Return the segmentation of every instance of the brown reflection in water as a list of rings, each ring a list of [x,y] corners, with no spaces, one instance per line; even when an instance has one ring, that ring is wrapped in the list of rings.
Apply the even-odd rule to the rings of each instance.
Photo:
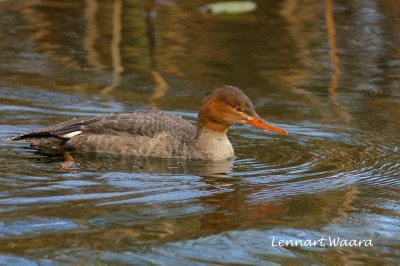
[[[312,5],[307,8],[310,10],[295,13],[298,8],[299,0],[285,0],[282,4],[281,10],[279,12],[282,17],[286,20],[287,24],[288,33],[294,42],[293,42],[296,47],[296,58],[302,66],[310,65],[310,58],[306,52],[307,50],[307,38],[299,37],[299,33],[303,25],[303,21],[315,20],[315,17],[318,11],[317,5]],[[310,71],[305,70],[303,71],[293,71],[285,75],[285,82],[288,82],[291,87],[297,87],[301,81],[307,79],[311,75]],[[295,89],[301,90],[299,87]]]
[[[293,190],[279,195],[282,188],[267,184],[250,184],[244,179],[227,175],[231,168],[231,162],[200,164],[197,169],[192,169],[193,162],[178,164],[182,168],[176,169],[176,162],[168,160],[161,161],[149,158],[138,158],[134,161],[129,157],[122,157],[81,154],[77,153],[75,160],[83,169],[94,169],[101,172],[111,169],[117,172],[133,171],[132,165],[139,166],[139,172],[152,173],[190,173],[195,176],[199,172],[209,172],[196,181],[201,186],[193,186],[193,193],[199,193],[196,198],[185,201],[162,201],[150,203],[131,202],[102,205],[102,203],[110,203],[114,201],[135,199],[136,197],[146,196],[146,192],[116,196],[112,198],[83,200],[45,205],[40,210],[27,208],[19,210],[20,217],[45,217],[70,220],[83,227],[53,234],[28,235],[22,239],[12,236],[0,241],[4,251],[16,253],[23,252],[28,248],[36,251],[42,247],[63,248],[72,247],[77,239],[84,239],[80,247],[98,250],[115,250],[116,246],[122,247],[146,243],[159,243],[167,241],[194,239],[233,230],[264,230],[277,225],[285,227],[309,229],[317,227],[323,227],[331,223],[340,223],[342,218],[354,211],[354,202],[359,193],[358,188],[353,186],[327,191],[323,189],[310,193],[297,193]],[[129,187],[116,187],[107,185],[107,179],[99,179],[102,185],[82,188],[81,193],[129,192]],[[174,213],[175,209],[179,211],[192,207],[204,210],[179,216]],[[162,196],[165,190],[149,192],[155,198]],[[140,218],[144,210],[149,210],[145,219]],[[275,196],[263,198],[256,195],[267,195],[271,193]],[[65,195],[65,191],[60,192],[54,191],[55,195]],[[103,221],[105,225],[97,225],[96,221]],[[65,241],[60,242],[60,234]],[[207,192],[203,197],[201,191]],[[293,185],[288,181],[287,186]],[[88,180],[94,180],[90,176]],[[179,188],[173,191],[179,192]],[[294,184],[293,188],[299,187]]]
[[[48,1],[23,1],[21,4],[21,10],[24,15],[30,22],[28,27],[33,30],[33,34],[32,34],[26,38],[34,44],[33,48],[34,50],[46,55],[49,56],[49,59],[55,60],[59,63],[63,64],[69,68],[74,69],[79,69],[79,65],[74,60],[71,56],[64,54],[57,54],[57,57],[51,57],[55,55],[56,51],[64,48],[53,38],[54,30],[54,25],[51,21],[49,17],[47,17],[46,13],[41,13],[37,8],[41,6],[49,7],[62,10],[63,9],[70,8],[75,4],[71,3],[67,3]]]
[[[311,74],[315,74],[318,70],[312,68],[312,60],[307,52],[308,48],[314,39],[320,39],[318,35],[319,31],[317,27],[309,29],[304,33],[304,27],[309,24],[314,24],[318,23],[319,16],[323,11],[320,4],[316,2],[300,5],[298,0],[285,0],[282,4],[279,14],[285,19],[287,26],[288,34],[293,41],[293,44],[296,49],[296,55],[295,53],[296,62],[300,67],[295,65],[283,70],[269,70],[263,76],[268,77],[268,81],[274,86],[278,88],[282,88],[281,84],[285,84],[289,92],[307,103],[311,103],[314,107],[324,111],[320,113],[324,118],[331,119],[332,115],[326,103],[322,102],[320,98],[308,91],[298,86],[303,82],[310,79]],[[325,7],[325,16],[328,33],[328,39],[332,64],[333,72],[328,91],[331,100],[335,108],[335,116],[337,112],[341,118],[347,122],[349,119],[348,109],[340,103],[336,97],[336,89],[338,84],[340,72],[339,63],[335,41],[335,32],[331,2],[327,0]]]
[[[337,53],[336,43],[335,38],[335,30],[331,0],[325,0],[326,12],[325,12],[327,28],[328,35],[328,39],[330,50],[331,64],[332,62],[333,72],[332,77],[328,90],[330,94],[330,97],[332,101],[337,102],[336,95],[336,90],[338,83],[340,74],[339,63],[339,59]]]
[[[288,33],[296,50],[296,55],[297,63],[301,66],[300,69],[295,69],[299,67],[294,66],[290,69],[285,68],[284,70],[268,70],[269,74],[267,74],[269,78],[268,81],[272,82],[273,86],[280,88],[284,83],[286,87],[288,87],[291,93],[305,101],[320,109],[325,108],[324,104],[312,93],[298,86],[305,80],[309,79],[312,73],[312,68],[306,66],[311,66],[311,59],[308,55],[307,48],[311,39],[317,34],[317,31],[310,29],[307,33],[307,38],[302,33],[304,25],[310,23],[317,23],[318,18],[317,14],[321,11],[318,3],[303,5],[299,5],[299,0],[285,0],[282,4],[279,14],[286,20]]]
[[[159,14],[163,23],[167,23],[167,26],[162,29],[163,30],[161,38],[169,45],[163,46],[162,51],[158,56],[160,65],[162,66],[163,72],[167,73],[170,75],[178,77],[185,77],[187,74],[186,69],[183,69],[182,65],[177,60],[177,55],[184,56],[196,49],[197,43],[190,43],[193,37],[191,33],[197,34],[195,30],[190,32],[187,29],[189,24],[195,24],[190,19],[193,14],[183,7],[179,5],[176,5],[171,2],[170,12],[174,12],[174,16],[167,16],[166,12]]]
[[[236,229],[245,229],[261,225],[269,224],[270,225],[282,223],[282,217],[286,215],[289,209],[288,205],[279,200],[278,201],[258,202],[249,202],[250,195],[260,189],[255,188],[250,191],[236,182],[230,182],[226,180],[218,180],[218,178],[208,177],[203,177],[204,182],[208,184],[207,189],[211,191],[221,189],[226,189],[226,192],[213,194],[207,197],[202,197],[201,200],[202,205],[213,211],[200,217],[201,230],[207,234]]]
[[[259,192],[266,191],[266,186],[255,187],[251,190],[238,187],[238,184],[229,184],[226,180],[220,181],[214,178],[204,177],[204,180],[208,185],[207,189],[214,191],[216,186],[224,186],[229,190],[224,193],[217,193],[210,196],[201,198],[202,205],[214,210],[200,218],[202,231],[208,233],[212,233],[236,229],[241,229],[256,228],[260,225],[286,225],[292,227],[298,227],[307,228],[315,225],[309,223],[310,219],[303,219],[306,217],[319,217],[320,225],[326,225],[330,223],[338,223],[341,217],[347,217],[348,213],[354,210],[353,204],[359,192],[357,187],[351,186],[335,191],[329,191],[323,194],[312,195],[301,195],[281,198],[271,201],[251,201],[253,194]],[[285,217],[298,217],[298,219],[285,220]],[[272,192],[274,188],[269,188]]]
[[[97,0],[85,0],[86,4],[86,8],[84,14],[86,21],[86,31],[84,37],[83,43],[84,49],[87,53],[86,57],[88,64],[94,68],[95,70],[100,71],[104,70],[104,65],[102,65],[99,59],[99,56],[95,48],[96,41],[99,37],[97,25],[96,20],[96,16],[98,8]]]
[[[112,79],[112,83],[101,91],[101,94],[104,96],[109,94],[113,90],[120,85],[121,81],[121,74],[124,70],[121,63],[121,53],[120,49],[121,35],[122,24],[121,26],[122,0],[115,0],[113,7],[112,28],[113,26],[112,35],[111,52],[113,71]]]
[[[331,0],[325,0],[325,14],[327,29],[329,46],[330,48],[330,55],[333,71],[332,77],[330,83],[328,90],[330,95],[330,98],[334,105],[339,115],[347,122],[350,120],[348,110],[348,108],[341,104],[338,100],[336,96],[336,90],[338,83],[340,75],[339,58],[337,54],[336,42],[335,35],[335,26],[333,17],[333,13]]]
[[[155,82],[155,87],[153,88],[153,92],[149,99],[149,103],[152,109],[157,109],[156,100],[164,96],[168,89],[168,84],[161,75],[158,70],[158,64],[156,56],[156,42],[154,20],[155,14],[155,0],[148,0],[146,4],[144,15],[145,22],[146,28],[146,34],[148,41],[148,46],[150,61],[150,67],[151,73]]]
[[[343,196],[343,203],[339,206],[338,207],[338,213],[340,216],[332,220],[332,223],[339,223],[339,218],[345,216],[343,217],[347,217],[349,212],[354,211],[357,209],[352,206],[357,197],[359,193],[359,189],[355,186],[348,186],[349,189],[345,191],[344,195]]]
[[[99,250],[117,250],[122,247],[152,243],[160,243],[167,241],[194,239],[232,230],[262,230],[278,225],[284,227],[301,228],[305,229],[325,226],[330,223],[338,223],[340,217],[347,216],[353,209],[352,205],[359,191],[353,187],[347,189],[311,194],[304,194],[282,197],[278,197],[274,200],[252,202],[252,193],[262,190],[266,192],[275,188],[266,189],[265,185],[252,188],[242,184],[239,180],[228,180],[215,177],[203,177],[202,181],[207,185],[204,189],[214,193],[208,196],[199,197],[198,200],[178,202],[161,202],[145,206],[139,203],[104,206],[97,205],[102,201],[83,201],[46,206],[33,212],[27,208],[20,211],[20,215],[24,217],[47,217],[71,220],[82,226],[82,229],[70,230],[63,232],[27,235],[22,238],[18,236],[0,239],[0,244],[3,252],[9,252],[26,254],[27,250],[39,252],[45,247],[68,249],[73,247],[80,238],[80,248]],[[162,215],[158,218],[160,208],[166,211],[170,208],[172,212],[177,208],[185,208],[185,206],[202,207],[209,211],[182,215]],[[131,214],[148,207],[152,212],[155,218],[150,220],[143,219],[135,220],[137,216]],[[106,224],[97,226],[92,222],[99,219],[103,220]],[[92,193],[101,188],[92,188]],[[114,215],[121,216],[115,219]],[[220,191],[226,188],[226,192]],[[126,211],[126,215],[121,214]]]

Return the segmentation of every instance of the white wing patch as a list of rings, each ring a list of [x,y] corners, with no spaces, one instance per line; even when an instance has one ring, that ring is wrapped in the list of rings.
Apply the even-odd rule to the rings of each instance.
[[[62,135],[61,136],[62,138],[71,139],[76,136],[82,133],[82,131],[75,131]]]

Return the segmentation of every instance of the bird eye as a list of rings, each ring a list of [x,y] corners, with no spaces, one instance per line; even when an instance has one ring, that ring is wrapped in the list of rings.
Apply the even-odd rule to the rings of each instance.
[[[241,107],[237,106],[235,107],[237,111],[242,112],[243,112],[243,109]]]

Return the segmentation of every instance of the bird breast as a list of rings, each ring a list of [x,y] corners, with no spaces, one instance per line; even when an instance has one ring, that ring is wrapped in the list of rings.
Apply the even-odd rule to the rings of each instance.
[[[210,130],[206,129],[202,129],[198,134],[196,138],[193,142],[190,149],[191,157],[215,161],[227,160],[234,157],[234,151],[232,146],[230,142],[227,137],[226,132],[217,132]]]

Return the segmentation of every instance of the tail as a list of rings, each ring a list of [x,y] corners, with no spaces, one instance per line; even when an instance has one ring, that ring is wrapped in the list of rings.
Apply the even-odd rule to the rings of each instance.
[[[0,138],[0,142],[11,143],[16,143],[14,142],[23,143],[30,143],[35,139],[47,138],[52,137],[63,139],[58,136],[54,135],[49,132],[32,132],[30,133],[29,133],[13,137],[5,138]]]
[[[52,132],[42,131],[40,132],[33,132],[10,138],[4,140],[9,143],[14,143],[29,144],[37,146],[41,146],[46,147],[55,148],[57,149],[62,147],[68,140],[68,139],[52,134]]]
[[[35,138],[53,137],[59,137],[59,136],[52,134],[50,133],[52,132],[41,131],[43,132],[33,132],[25,134],[18,136],[12,137],[14,138],[8,138],[12,141],[18,141]]]
[[[82,127],[96,122],[100,118],[77,118],[79,119],[74,119],[43,128],[38,129],[32,132],[13,137],[12,138],[2,139],[7,142],[22,143],[27,143],[40,146],[56,147],[57,148],[61,147],[70,139],[82,133]]]
[[[39,139],[52,138],[56,138],[64,140],[67,140],[82,133],[81,128],[83,126],[89,125],[94,122],[98,121],[98,118],[93,118],[89,119],[85,118],[78,118],[80,119],[75,119],[63,122],[47,127],[39,129],[35,131],[24,134],[11,138],[12,141],[18,141]]]

